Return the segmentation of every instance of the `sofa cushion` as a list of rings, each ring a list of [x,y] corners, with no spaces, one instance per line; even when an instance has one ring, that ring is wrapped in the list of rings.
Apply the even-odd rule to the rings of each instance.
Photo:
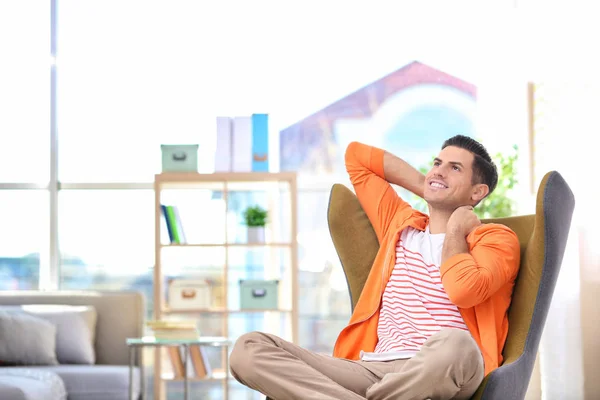
[[[23,312],[46,320],[54,324],[57,330],[56,337],[56,356],[59,363],[64,364],[94,364],[96,360],[94,346],[97,315],[95,308],[92,306],[79,306],[54,304],[29,304],[31,305],[11,306],[6,306],[0,307],[0,309]]]
[[[40,399],[49,400],[67,400],[67,394],[62,379],[56,374],[50,371],[46,371],[35,368],[0,368],[0,399],[5,400],[36,400]]]
[[[54,366],[47,366],[38,368],[54,372],[62,378],[69,396],[69,400],[102,400],[106,399],[117,400],[127,400],[129,388],[129,370],[128,366],[97,365],[58,365]],[[139,369],[135,367],[133,373],[133,386],[135,397],[137,397],[140,391],[140,386]]]
[[[4,377],[0,376],[0,398],[6,400],[28,400],[30,397],[25,394],[24,390],[14,383],[10,378],[8,379]]]
[[[38,317],[20,313],[15,313],[4,310],[0,310],[0,359],[5,363],[11,363],[23,365],[53,365],[58,363],[55,352],[56,342],[56,327],[50,322]]]

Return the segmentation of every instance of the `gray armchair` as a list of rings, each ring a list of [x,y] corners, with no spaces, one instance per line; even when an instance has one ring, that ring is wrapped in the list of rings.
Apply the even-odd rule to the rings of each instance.
[[[499,400],[524,398],[531,376],[540,340],[562,261],[574,207],[574,196],[568,185],[557,171],[546,173],[538,189],[535,214],[483,221],[501,223],[510,227],[518,235],[521,246],[521,264],[509,313],[509,332],[503,352],[504,360],[502,365],[486,377],[472,399]],[[328,212],[328,219],[331,236],[346,275],[352,306],[357,302],[379,246],[375,233],[356,196],[345,186],[337,184],[332,187]]]

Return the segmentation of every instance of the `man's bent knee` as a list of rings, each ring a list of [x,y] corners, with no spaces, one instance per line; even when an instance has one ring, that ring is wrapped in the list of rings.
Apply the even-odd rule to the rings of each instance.
[[[248,371],[250,371],[254,368],[253,365],[255,358],[252,354],[252,351],[249,344],[263,341],[263,337],[261,333],[257,332],[250,332],[244,334],[238,338],[233,347],[229,360],[230,368],[233,375],[237,377],[243,375]]]
[[[445,336],[443,345],[437,353],[438,359],[438,363],[453,366],[464,373],[463,379],[468,380],[473,377],[478,375],[479,370],[483,371],[483,358],[477,344],[469,332],[461,329],[445,329],[439,332]]]
[[[482,357],[478,345],[472,336],[469,331],[458,329],[443,329],[444,333],[447,335],[445,341],[444,347],[449,350],[460,354],[462,359],[478,359]]]

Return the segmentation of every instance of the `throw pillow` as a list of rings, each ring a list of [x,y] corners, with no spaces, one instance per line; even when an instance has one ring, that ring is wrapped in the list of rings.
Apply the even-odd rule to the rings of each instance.
[[[28,314],[43,318],[52,323],[56,326],[57,330],[56,341],[56,353],[59,363],[64,364],[86,364],[90,365],[95,364],[95,349],[94,349],[97,314],[95,308],[91,306],[53,305],[24,305],[20,307]]]
[[[56,337],[56,355],[60,364],[86,364],[90,365],[95,364],[96,359],[94,346],[97,317],[96,309],[92,306],[84,306],[49,304],[30,304],[32,305],[8,306],[0,307],[0,309],[9,309],[41,318],[50,322],[55,325],[57,330]]]
[[[55,351],[56,347],[56,335],[57,329],[52,323],[41,318],[21,313],[17,313],[0,310],[0,358],[3,362],[24,365],[54,365],[58,364]]]

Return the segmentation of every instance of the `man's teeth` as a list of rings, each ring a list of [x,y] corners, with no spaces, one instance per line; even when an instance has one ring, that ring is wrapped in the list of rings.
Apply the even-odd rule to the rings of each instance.
[[[445,188],[447,187],[439,183],[435,182],[431,182],[430,184],[432,187],[441,188]]]

